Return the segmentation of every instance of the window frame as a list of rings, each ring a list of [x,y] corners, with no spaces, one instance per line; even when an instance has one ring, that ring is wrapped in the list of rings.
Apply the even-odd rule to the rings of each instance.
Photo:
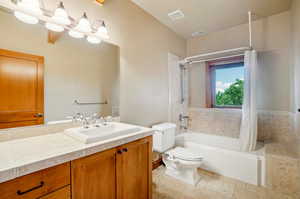
[[[215,70],[224,68],[228,67],[223,65],[229,64],[233,64],[244,63],[244,56],[237,56],[235,57],[234,57],[212,61],[206,62],[206,104],[207,108],[213,108],[232,109],[242,109],[242,104],[241,106],[229,105],[221,106],[217,106],[215,102],[216,98],[216,85],[215,74]],[[232,66],[234,67],[230,67],[230,68],[237,67],[239,66]]]

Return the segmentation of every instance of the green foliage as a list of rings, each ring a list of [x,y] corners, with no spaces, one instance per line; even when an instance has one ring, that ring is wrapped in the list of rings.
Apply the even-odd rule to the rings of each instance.
[[[237,81],[230,85],[231,86],[223,91],[225,92],[221,92],[219,91],[216,96],[216,105],[219,106],[241,106],[243,103],[243,95],[244,81],[242,80],[237,79],[235,80]]]

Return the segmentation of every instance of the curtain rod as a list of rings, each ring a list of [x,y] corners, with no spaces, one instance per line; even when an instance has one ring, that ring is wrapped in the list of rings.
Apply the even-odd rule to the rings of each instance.
[[[191,60],[191,59],[195,59],[208,56],[220,54],[226,53],[230,53],[234,52],[243,51],[249,50],[252,48],[250,47],[242,47],[240,48],[230,49],[219,51],[212,52],[210,53],[201,54],[194,56],[185,58],[182,62],[181,60],[181,62],[185,63],[196,62]]]
[[[202,63],[204,62],[217,60],[229,58],[240,56],[242,56],[245,54],[235,54],[237,55],[226,56],[215,58],[208,59],[196,61],[193,61],[189,62],[189,64]]]

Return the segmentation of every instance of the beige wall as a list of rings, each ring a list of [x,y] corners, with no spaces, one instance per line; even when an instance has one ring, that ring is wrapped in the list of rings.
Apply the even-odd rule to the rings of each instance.
[[[206,107],[206,76],[205,78],[206,70],[206,64],[204,63],[200,63],[198,64],[189,65],[191,66],[188,68],[189,78],[189,106],[191,107],[195,107],[202,108]]]
[[[282,111],[290,111],[292,108],[292,102],[291,57],[291,42],[290,12],[286,12],[260,20],[255,21],[253,25],[253,30],[254,48],[259,51],[259,64],[257,92],[258,109]],[[248,46],[248,25],[244,24],[229,29],[199,37],[190,39],[188,40],[187,49],[188,56],[196,55],[201,53],[240,47],[244,46]],[[204,73],[203,73],[205,65],[203,64],[196,66],[192,66],[190,70],[193,73],[198,73],[197,75],[193,74],[190,83],[191,95],[190,106],[194,107],[203,107],[205,104],[205,81],[201,80],[195,80],[195,78],[205,79]],[[197,67],[203,68],[198,70]]]
[[[76,40],[66,36],[62,38],[54,45],[47,43],[47,32],[45,28],[40,25],[32,26],[20,22],[13,16],[7,13],[0,12],[0,47],[4,49],[44,56],[45,60],[45,121],[51,121],[65,119],[67,116],[74,115],[78,112],[100,112],[104,115],[111,115],[112,110],[112,106],[119,106],[119,80],[119,58],[117,46],[105,43],[96,46],[88,44],[84,41]],[[90,102],[108,100],[111,104],[104,106],[95,105],[91,106],[78,106],[73,103],[75,99]]]
[[[70,11],[69,14],[75,17],[80,17],[85,10],[91,20],[100,19],[104,19],[107,23],[112,42],[120,47],[120,108],[121,120],[126,122],[143,125],[150,125],[157,122],[166,121],[168,118],[168,75],[167,71],[168,51],[184,58],[186,50],[186,41],[177,35],[141,9],[129,0],[108,0],[103,7],[97,5],[91,0],[76,0],[76,4],[73,0],[64,0],[65,6]],[[45,4],[54,9],[58,1],[48,0],[44,0]]]
[[[120,105],[120,112],[122,121],[143,125],[150,125],[154,123],[165,121],[168,119],[168,75],[167,71],[168,51],[184,58],[186,50],[186,41],[138,7],[129,0],[108,0],[103,7],[97,5],[91,0],[76,0],[76,4],[73,0],[64,0],[65,7],[68,9],[70,15],[79,18],[85,10],[91,20],[100,19],[104,19],[107,23],[112,42],[120,47]],[[48,0],[44,0],[46,7],[54,10],[58,1]],[[90,45],[78,40],[77,46]],[[28,28],[32,26],[26,25]]]

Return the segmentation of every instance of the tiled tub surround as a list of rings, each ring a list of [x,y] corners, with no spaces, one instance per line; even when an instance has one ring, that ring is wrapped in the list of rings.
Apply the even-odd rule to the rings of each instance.
[[[258,141],[264,142],[265,146],[267,178],[266,181],[267,187],[277,192],[294,195],[295,194],[299,196],[300,188],[300,179],[299,138],[294,131],[294,113],[275,111],[258,111]],[[190,108],[189,113],[191,119],[189,129],[194,132],[210,134],[235,138],[239,138],[239,132],[241,117],[241,110],[204,109],[194,108]]]
[[[189,129],[194,132],[198,132],[203,133],[216,135],[221,136],[225,136],[229,137],[238,138],[240,133],[241,114],[241,110],[217,109],[206,109],[194,108],[190,108],[189,111],[189,115],[190,119],[189,124]]]
[[[18,128],[0,131],[1,140],[0,143],[0,183],[40,170],[51,167],[73,160],[112,148],[140,139],[152,135],[152,129],[140,127],[141,131],[127,135],[90,144],[84,144],[62,133],[65,128],[69,128],[73,126],[73,124],[55,124],[57,125],[52,125]]]
[[[214,109],[190,108],[189,111],[190,120],[189,125],[189,129],[194,132],[197,132],[221,136],[225,136],[235,138],[239,138],[240,132],[241,118],[242,114],[240,109]],[[288,112],[274,111],[258,111],[258,141],[265,141],[272,140],[278,142],[290,142],[291,139],[293,139],[293,114]]]

